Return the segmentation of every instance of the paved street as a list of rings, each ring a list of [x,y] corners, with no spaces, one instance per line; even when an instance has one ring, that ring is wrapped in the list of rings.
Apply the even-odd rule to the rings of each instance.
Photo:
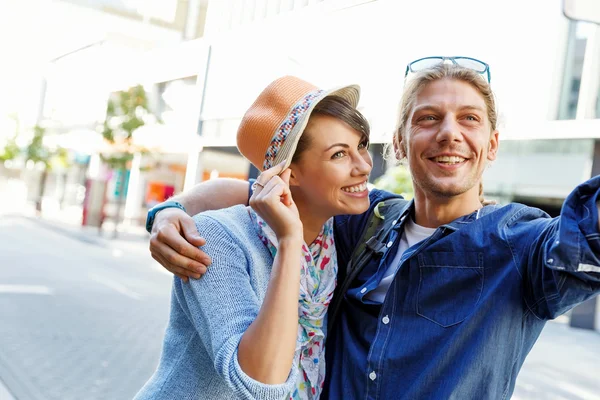
[[[91,232],[83,233],[77,229],[15,215],[0,215],[0,400],[8,400],[131,399],[155,368],[168,315],[170,279],[149,256],[146,242],[141,238],[131,238],[112,241],[103,239]],[[514,399],[522,400],[539,399],[600,400],[600,381],[598,377],[600,353],[600,333],[569,328],[563,321],[549,324],[529,358],[518,381]]]
[[[151,374],[158,360],[162,336],[168,315],[170,277],[153,267],[154,262],[149,255],[145,243],[111,242],[92,235],[85,236],[60,230],[24,217],[0,216],[0,331],[0,379],[17,400],[130,399]]]

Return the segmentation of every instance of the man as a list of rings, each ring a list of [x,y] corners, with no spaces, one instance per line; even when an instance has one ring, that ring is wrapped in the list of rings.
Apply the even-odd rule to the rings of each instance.
[[[394,146],[397,158],[406,161],[413,178],[415,198],[405,212],[395,218],[395,225],[388,238],[388,250],[380,260],[367,265],[344,294],[338,320],[328,334],[327,351],[327,378],[322,398],[341,399],[488,399],[509,398],[513,391],[518,372],[547,320],[554,318],[600,291],[600,232],[597,203],[600,190],[600,177],[595,177],[577,187],[566,200],[560,217],[553,219],[540,210],[521,205],[483,206],[480,191],[482,175],[487,164],[495,160],[498,148],[498,136],[494,98],[489,85],[489,67],[480,61],[467,58],[427,58],[410,63],[406,73],[413,73],[404,89]],[[202,273],[209,261],[178,236],[180,231],[195,245],[203,245],[187,216],[180,210],[169,209],[161,212],[152,230],[151,249],[156,259],[173,272],[183,276],[192,268]],[[347,264],[368,216],[364,215],[336,218],[335,236],[339,266]],[[178,198],[186,205],[201,204],[187,211],[196,212],[213,206],[207,196],[214,190],[236,192],[235,201],[245,203],[247,185],[235,181],[201,184],[192,193]],[[389,195],[374,190],[371,194],[371,206]]]

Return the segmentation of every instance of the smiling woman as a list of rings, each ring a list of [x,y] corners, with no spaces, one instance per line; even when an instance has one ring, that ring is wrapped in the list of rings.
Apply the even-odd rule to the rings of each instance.
[[[333,233],[333,215],[365,213],[370,204],[366,183],[373,164],[368,152],[369,124],[357,110],[359,88],[353,85],[331,90],[321,90],[295,77],[284,77],[270,84],[259,96],[242,119],[237,138],[239,151],[263,172],[257,179],[249,208],[240,206],[195,216],[197,230],[211,234],[212,241],[201,247],[214,261],[203,278],[185,283],[176,277],[174,281],[170,323],[165,337],[162,357],[156,373],[138,394],[137,399],[206,398],[282,399],[319,399],[325,377],[325,316],[336,286],[337,256]]]

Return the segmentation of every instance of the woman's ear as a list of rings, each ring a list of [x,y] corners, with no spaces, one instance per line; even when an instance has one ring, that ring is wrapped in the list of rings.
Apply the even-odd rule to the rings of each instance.
[[[300,184],[297,177],[296,168],[292,166],[289,167],[289,168],[291,172],[289,181],[289,185],[290,187],[295,186],[299,186]]]

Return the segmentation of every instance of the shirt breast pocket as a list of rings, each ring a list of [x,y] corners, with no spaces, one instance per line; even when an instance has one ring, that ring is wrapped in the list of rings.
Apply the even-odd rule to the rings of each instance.
[[[449,327],[460,323],[473,313],[481,297],[484,280],[483,254],[475,252],[432,252],[418,255],[419,273],[419,284],[417,298],[417,314],[443,327]]]

